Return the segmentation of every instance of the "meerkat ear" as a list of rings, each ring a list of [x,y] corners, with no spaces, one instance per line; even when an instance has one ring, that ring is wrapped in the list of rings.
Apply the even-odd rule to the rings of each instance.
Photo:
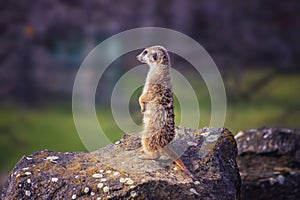
[[[152,54],[153,60],[156,61],[157,61],[158,57],[157,53],[156,52]]]

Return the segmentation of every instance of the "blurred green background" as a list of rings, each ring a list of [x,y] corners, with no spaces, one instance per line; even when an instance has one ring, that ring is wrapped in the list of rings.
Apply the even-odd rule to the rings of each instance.
[[[226,89],[227,99],[227,112],[225,126],[235,133],[242,130],[264,126],[299,128],[300,98],[300,36],[299,1],[280,2],[268,1],[234,2],[225,0],[199,1],[187,1],[182,0],[168,1],[136,1],[120,2],[72,0],[35,1],[29,0],[19,1],[15,0],[9,1],[0,0],[0,153],[0,188],[12,168],[21,157],[43,149],[58,151],[86,151],[75,129],[72,112],[72,90],[74,79],[82,61],[93,48],[102,41],[115,34],[128,29],[146,26],[156,26],[169,28],[183,32],[199,42],[208,52],[216,63],[222,75]],[[99,86],[96,96],[97,114],[102,128],[107,132],[111,133],[108,137],[115,142],[124,134],[115,123],[110,110],[110,96],[115,83],[122,74],[139,64],[134,58],[140,51],[135,51],[127,54],[116,60],[103,75],[103,87]],[[208,126],[210,118],[210,98],[206,87],[200,76],[196,75],[187,62],[175,55],[171,55],[174,68],[181,72],[190,82],[197,94],[202,117],[198,127]],[[141,88],[132,95],[130,103],[130,113],[136,123],[141,124],[141,116],[138,103]],[[180,106],[177,101],[175,107],[177,125],[180,121]]]

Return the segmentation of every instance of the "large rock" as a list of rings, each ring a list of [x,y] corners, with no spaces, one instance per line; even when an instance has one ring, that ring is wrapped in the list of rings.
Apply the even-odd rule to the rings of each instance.
[[[173,148],[184,152],[181,158],[188,168],[195,176],[194,180],[178,168],[165,157],[159,160],[140,160],[142,154],[141,150],[140,137],[136,134],[127,134],[115,144],[110,145],[91,153],[63,153],[47,151],[42,151],[22,158],[17,164],[11,173],[3,189],[2,194],[2,199],[240,199],[240,190],[241,182],[236,162],[237,150],[235,139],[227,129],[209,129],[193,130],[181,127],[176,129],[177,135],[172,144]]]
[[[237,141],[239,153],[237,159],[242,180],[242,200],[263,199],[280,199],[284,200],[291,199],[291,200],[300,199],[300,130],[292,129],[262,128],[258,129],[254,129],[239,132],[235,137]]]

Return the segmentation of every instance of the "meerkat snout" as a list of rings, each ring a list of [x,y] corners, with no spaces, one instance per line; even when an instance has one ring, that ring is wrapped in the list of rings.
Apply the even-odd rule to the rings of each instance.
[[[148,52],[149,51],[145,50],[137,56],[137,60],[143,63],[147,63],[146,54],[147,56]]]

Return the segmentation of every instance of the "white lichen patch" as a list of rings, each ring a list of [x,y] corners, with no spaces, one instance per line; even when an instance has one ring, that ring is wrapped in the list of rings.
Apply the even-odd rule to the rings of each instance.
[[[93,174],[92,177],[95,178],[102,178],[103,176],[103,174],[97,173],[95,174]]]
[[[199,185],[201,183],[199,181],[195,181],[194,183],[195,185]]]
[[[194,194],[199,195],[199,194],[194,188],[190,188],[190,192],[192,192]]]
[[[101,178],[100,181],[103,182],[107,181],[107,179],[105,178]]]
[[[30,184],[31,183],[31,179],[27,179],[27,183]]]
[[[32,160],[34,158],[28,157],[25,158],[28,160]]]
[[[126,179],[122,177],[121,179],[120,177],[120,183],[124,183],[126,180]]]
[[[201,133],[202,136],[206,137],[211,133],[208,131],[206,132]]]
[[[105,171],[103,170],[99,170],[100,173],[103,173]]]
[[[128,188],[132,189],[136,187],[137,186],[133,185]]]
[[[75,178],[76,179],[80,176],[78,175],[76,175]]]
[[[291,175],[295,175],[297,173],[294,171],[290,171],[289,174]]]
[[[243,131],[239,131],[234,137],[236,139],[244,135],[245,133]]]
[[[87,193],[91,190],[87,187],[84,188],[84,193]]]
[[[111,170],[107,170],[106,173],[109,174],[113,172]]]
[[[54,161],[55,160],[59,159],[59,157],[57,156],[49,156],[45,158],[47,159],[46,160]]]
[[[119,141],[115,142],[115,144],[117,145],[121,142]]]
[[[204,140],[209,143],[216,142],[218,140],[219,136],[220,135],[210,135]]]
[[[107,193],[108,191],[109,193],[109,187],[107,186],[106,185],[103,189],[103,191]]]
[[[120,172],[117,171],[112,174],[115,176],[121,175],[120,174]]]
[[[27,196],[31,196],[31,192],[29,190],[25,190],[25,195]]]
[[[95,200],[103,200],[101,199],[103,198],[99,197]]]
[[[141,182],[145,182],[146,180],[145,179],[141,179]]]
[[[135,182],[130,178],[120,178],[120,183],[125,183],[129,185],[131,185]]]
[[[32,174],[32,173],[28,171],[24,173],[27,177],[28,176]]]
[[[186,143],[190,146],[197,146],[197,143],[193,142],[188,142]]]
[[[285,177],[283,175],[279,175],[277,178],[277,179],[280,185],[281,183],[281,185],[284,184],[285,180]]]
[[[95,195],[95,192],[91,192],[90,195],[93,196]]]
[[[130,193],[131,197],[136,197],[137,195],[138,194],[134,191],[131,191]]]
[[[28,171],[29,167],[24,167],[26,168],[22,168],[22,170],[26,171],[27,169]]]
[[[262,150],[266,150],[267,149],[267,145],[263,145],[263,146]]]
[[[176,171],[179,169],[176,167],[174,167],[173,170]]]
[[[104,185],[103,183],[98,183],[97,186],[97,188],[101,189]]]
[[[52,182],[57,182],[58,180],[58,178],[54,177],[52,178],[51,179]]]
[[[128,178],[127,179],[126,183],[129,185],[132,185],[134,182],[132,179]]]
[[[77,197],[76,194],[73,194],[71,198],[74,199],[78,198]]]

